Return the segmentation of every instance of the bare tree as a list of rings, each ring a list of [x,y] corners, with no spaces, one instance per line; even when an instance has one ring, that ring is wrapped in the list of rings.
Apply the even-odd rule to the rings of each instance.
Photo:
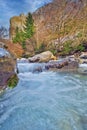
[[[55,28],[58,35],[58,44],[56,44],[56,48],[63,43],[61,43],[61,38],[68,36],[71,34],[72,36],[72,32],[75,32],[77,28],[75,27],[77,26],[72,26],[75,19],[81,11],[80,9],[81,3],[80,4],[79,2],[77,7],[76,3],[72,2],[67,2],[66,0],[62,0],[61,3],[59,1],[59,7],[58,4],[58,0],[57,0],[55,4],[55,6],[58,6],[58,9],[56,14],[58,15],[55,17],[54,18],[56,22],[55,21],[56,25],[55,23],[56,28]],[[69,31],[65,29],[68,29],[69,25],[71,29],[69,29]]]
[[[6,38],[8,35],[8,30],[3,26],[1,26],[0,29],[0,38]]]

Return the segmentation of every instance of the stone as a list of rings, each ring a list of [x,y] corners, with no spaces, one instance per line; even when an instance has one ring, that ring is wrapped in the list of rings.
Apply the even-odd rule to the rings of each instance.
[[[72,61],[71,59],[71,61],[67,59],[63,59],[62,61],[57,61],[49,62],[49,63],[45,65],[45,68],[48,70],[63,71],[76,71],[78,67],[78,62],[76,61]]]
[[[50,60],[56,60],[56,57],[51,53],[53,52],[48,51],[44,51],[46,52],[43,52],[34,56],[30,58],[29,57],[29,62],[48,62]]]
[[[17,63],[28,63],[29,62],[28,59],[24,58],[19,58],[21,59],[17,58]]]
[[[78,59],[80,64],[85,63],[87,63],[87,52],[82,52],[82,53],[79,57]]]
[[[38,72],[42,72],[42,68],[43,67],[40,66],[36,67],[33,71],[33,73]]]
[[[0,58],[0,92],[3,88],[4,90],[7,86],[7,83],[10,78],[11,77],[16,74],[15,69],[16,71],[16,60],[12,58],[11,54],[7,51],[4,49],[0,48],[0,55],[1,53]]]

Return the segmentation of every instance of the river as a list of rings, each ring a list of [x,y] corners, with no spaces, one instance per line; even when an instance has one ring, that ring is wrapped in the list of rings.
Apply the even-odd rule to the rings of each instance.
[[[45,71],[38,73],[39,72],[34,72],[33,69],[36,65],[37,64],[22,63],[18,63],[19,72],[18,76],[19,78],[19,82],[17,86],[13,89],[7,89],[0,97],[0,130],[87,130],[87,76],[85,75],[81,75],[77,73],[70,73],[47,71],[43,70]]]

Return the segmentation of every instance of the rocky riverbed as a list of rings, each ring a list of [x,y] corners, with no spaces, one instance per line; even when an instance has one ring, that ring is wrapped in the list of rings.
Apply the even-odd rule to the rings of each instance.
[[[24,70],[28,71],[28,70],[34,73],[36,72],[51,71],[68,72],[76,72],[78,71],[78,67],[79,69],[80,67],[79,72],[83,73],[83,69],[79,63],[81,63],[81,64],[87,60],[85,59],[83,60],[82,58],[86,57],[86,53],[82,53],[82,55],[77,58],[75,55],[64,57],[66,58],[59,58],[59,57],[57,58],[49,51],[44,52],[34,56],[26,59],[27,58],[14,59],[9,52],[2,48],[0,48],[0,90],[4,89],[9,85],[10,87],[18,85],[17,84],[18,80],[16,72],[19,72]],[[22,68],[24,67],[26,66],[26,68]],[[10,80],[11,78],[12,80],[12,81]]]
[[[38,71],[38,72],[42,72],[44,67],[44,70],[63,71],[76,71],[78,67],[78,61],[74,55],[73,56],[69,56],[64,58],[58,58],[53,55],[50,51],[46,51],[46,52],[41,53],[30,58],[26,59],[25,58],[19,59],[16,61],[19,63],[27,63],[26,66],[27,68],[27,65],[35,66],[33,69],[34,69],[33,72]],[[35,65],[36,63],[36,66]]]

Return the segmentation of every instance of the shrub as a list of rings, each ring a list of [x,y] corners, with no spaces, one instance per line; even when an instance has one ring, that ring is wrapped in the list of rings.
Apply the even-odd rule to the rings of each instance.
[[[54,49],[50,51],[54,54],[52,55],[57,55],[57,51],[58,50]]]
[[[25,42],[22,42],[22,48],[25,49],[26,49],[26,45]]]
[[[83,44],[81,44],[77,46],[76,49],[78,51],[84,51],[85,50],[85,46],[84,48]]]
[[[81,38],[82,37],[82,33],[80,31],[77,35],[78,38]]]
[[[64,55],[65,54],[69,54],[72,50],[72,42],[73,41],[69,40],[65,42],[63,48],[62,54]]]
[[[45,51],[46,45],[43,43],[41,43],[41,44],[38,49],[37,47],[35,50],[36,53],[40,53],[44,51]]]

